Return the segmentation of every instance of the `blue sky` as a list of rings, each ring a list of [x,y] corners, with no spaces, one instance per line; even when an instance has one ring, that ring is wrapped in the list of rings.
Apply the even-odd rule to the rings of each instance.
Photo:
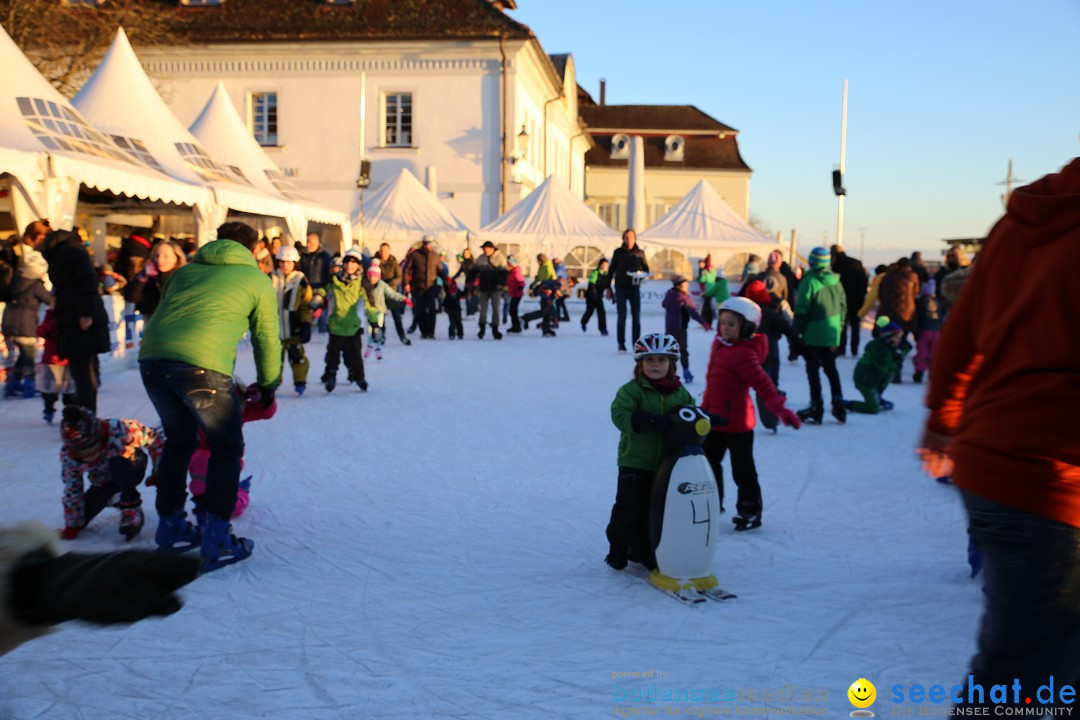
[[[1059,169],[1080,151],[1080,0],[1041,0],[1025,3],[996,0],[931,1],[697,0],[520,0],[511,16],[533,28],[547,53],[572,52],[581,86],[598,98],[599,78],[606,77],[608,104],[692,104],[739,131],[740,150],[751,169],[751,215],[772,231],[798,229],[802,252],[836,237],[836,202],[828,175],[839,162],[842,82],[849,79],[844,245],[857,256],[861,231],[865,232],[866,260],[877,263],[919,249],[930,258],[941,257],[941,238],[982,236],[1003,212],[1000,197],[1008,159],[1013,158],[1015,176],[1027,182]]]

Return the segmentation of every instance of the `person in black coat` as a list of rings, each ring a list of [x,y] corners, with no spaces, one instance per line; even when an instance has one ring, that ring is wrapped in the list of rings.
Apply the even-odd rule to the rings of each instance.
[[[314,294],[317,290],[326,288],[331,279],[332,273],[333,260],[328,252],[322,248],[320,236],[316,233],[309,233],[307,237],[307,251],[302,253],[299,266],[300,271],[304,274]],[[324,312],[319,315],[317,323],[318,332],[323,333],[327,332],[328,315]]]
[[[617,306],[617,339],[620,353],[626,351],[625,327],[627,304],[629,304],[632,318],[632,344],[641,335],[640,318],[640,279],[631,274],[640,272],[649,273],[649,268],[645,255],[641,248],[636,245],[636,233],[632,228],[623,232],[623,245],[614,251],[610,265],[611,282],[614,288],[614,296]],[[612,291],[609,287],[607,294],[608,300],[612,299]]]
[[[68,230],[54,230],[41,241],[37,249],[43,254],[48,264],[55,297],[54,315],[57,324],[59,357],[69,361],[69,370],[76,387],[76,400],[78,404],[96,413],[97,381],[94,364],[97,354],[111,351],[108,317],[98,289],[97,273],[79,235]]]
[[[837,351],[839,355],[844,355],[849,327],[851,334],[851,351],[853,357],[858,357],[861,319],[858,313],[866,298],[868,283],[868,278],[864,267],[860,261],[847,255],[840,246],[834,244],[831,248],[832,260],[832,271],[838,274],[846,297],[847,313],[841,332],[840,343]]]

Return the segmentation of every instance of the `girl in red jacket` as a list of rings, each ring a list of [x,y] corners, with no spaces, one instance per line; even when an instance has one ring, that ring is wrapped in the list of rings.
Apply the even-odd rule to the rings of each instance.
[[[759,306],[745,297],[730,297],[719,306],[718,329],[709,358],[702,408],[711,415],[718,415],[727,419],[726,425],[713,427],[704,444],[704,451],[715,474],[723,508],[722,460],[727,450],[731,452],[732,475],[738,489],[737,514],[733,519],[737,532],[761,526],[762,500],[753,454],[753,430],[756,421],[749,390],[752,386],[765,406],[786,425],[798,429],[801,423],[795,413],[785,407],[785,399],[761,367],[768,352],[767,338],[755,332],[762,316]]]

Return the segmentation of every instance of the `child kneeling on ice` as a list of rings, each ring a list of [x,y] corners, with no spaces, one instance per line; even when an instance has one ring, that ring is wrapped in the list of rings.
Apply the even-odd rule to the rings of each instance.
[[[146,471],[148,450],[152,467],[151,473],[155,473],[164,445],[164,437],[160,430],[146,426],[134,420],[118,419],[98,419],[92,411],[76,404],[64,407],[60,430],[62,442],[60,457],[64,488],[63,501],[65,525],[60,537],[67,540],[74,540],[91,520],[106,507],[118,507],[121,511],[119,530],[126,540],[131,540],[141,531],[144,519],[138,487]],[[84,474],[89,476],[89,489],[84,488]]]
[[[761,310],[757,304],[745,297],[729,297],[719,306],[718,329],[709,358],[702,408],[711,415],[721,415],[728,421],[722,426],[714,426],[705,441],[703,448],[715,475],[723,509],[722,461],[727,450],[731,452],[732,475],[738,490],[736,516],[731,519],[739,531],[760,527],[763,504],[753,454],[755,416],[749,390],[753,386],[759,399],[783,424],[798,429],[801,424],[796,414],[785,406],[785,399],[762,368],[762,363],[768,353],[768,342],[765,336],[755,333],[761,319]]]
[[[901,326],[882,315],[874,332],[874,339],[866,345],[862,356],[857,363],[854,370],[854,381],[857,389],[862,393],[864,401],[846,401],[847,409],[858,413],[876,414],[882,410],[891,410],[893,405],[881,396],[903,364],[904,359],[911,350],[911,345],[907,341],[901,342],[904,332]]]
[[[677,406],[695,404],[691,395],[681,384],[676,372],[676,364],[680,356],[679,344],[671,335],[652,333],[643,336],[635,342],[633,349],[635,364],[633,379],[620,387],[611,406],[611,417],[614,424],[621,432],[618,453],[619,474],[616,498],[606,532],[610,548],[605,561],[614,569],[623,570],[631,559],[652,571],[657,567],[648,529],[648,513],[652,484],[664,453],[664,432],[672,424],[666,413]]]

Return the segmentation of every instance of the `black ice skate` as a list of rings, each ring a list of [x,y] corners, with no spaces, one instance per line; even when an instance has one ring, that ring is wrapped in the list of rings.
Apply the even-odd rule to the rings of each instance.
[[[760,513],[756,513],[749,515],[737,515],[732,518],[732,521],[735,526],[735,531],[745,531],[761,527],[762,522]]]
[[[812,424],[821,424],[823,419],[823,402],[819,399],[817,400],[812,400],[810,406],[800,410],[796,413],[798,417],[803,423]]]

